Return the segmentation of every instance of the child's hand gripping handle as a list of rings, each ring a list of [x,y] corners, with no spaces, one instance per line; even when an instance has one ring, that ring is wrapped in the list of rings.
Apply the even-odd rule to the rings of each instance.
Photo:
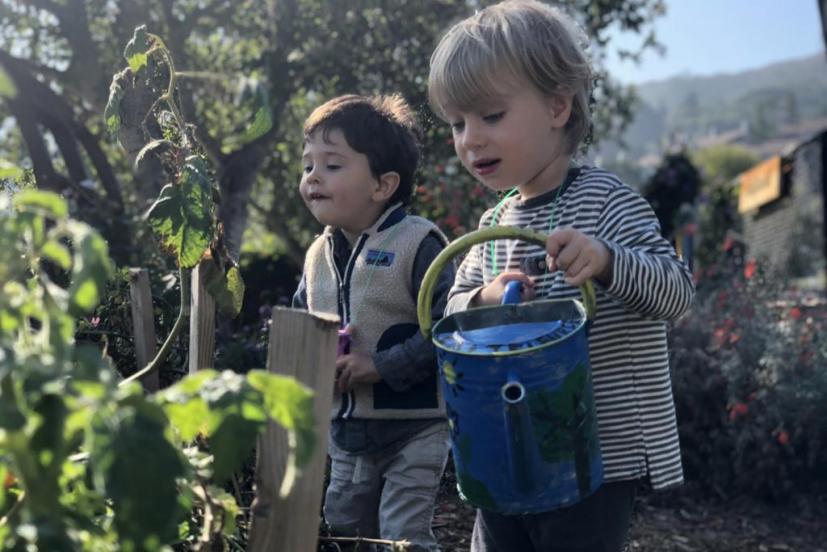
[[[474,231],[451,242],[434,260],[424,276],[418,297],[417,306],[417,314],[421,332],[426,337],[430,337],[432,322],[432,298],[437,279],[446,264],[458,255],[476,244],[498,239],[521,239],[545,248],[547,235],[523,228],[503,226],[495,226]],[[587,281],[580,286],[582,301],[589,319],[594,317],[596,306],[595,292],[591,281]]]
[[[522,283],[520,281],[512,280],[507,283],[505,289],[502,299],[501,304],[516,304],[521,302]]]

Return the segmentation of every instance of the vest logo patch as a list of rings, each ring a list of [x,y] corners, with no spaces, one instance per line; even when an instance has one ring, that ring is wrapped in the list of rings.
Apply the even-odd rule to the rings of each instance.
[[[366,264],[381,267],[388,267],[392,265],[395,255],[393,252],[369,249],[367,253]]]

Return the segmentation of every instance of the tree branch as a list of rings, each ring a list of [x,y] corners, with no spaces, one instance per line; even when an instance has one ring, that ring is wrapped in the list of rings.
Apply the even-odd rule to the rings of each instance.
[[[186,36],[181,31],[182,27],[175,19],[172,0],[162,0],[162,7],[166,24],[167,44],[178,66],[190,66],[189,58],[186,54]],[[202,125],[195,125],[195,137],[212,161],[217,165],[221,165],[224,161],[224,155],[221,151],[220,142],[212,138]],[[187,81],[177,80],[178,89],[181,106],[186,121],[193,121],[197,119],[197,115],[195,111],[195,103],[191,91],[191,86]]]

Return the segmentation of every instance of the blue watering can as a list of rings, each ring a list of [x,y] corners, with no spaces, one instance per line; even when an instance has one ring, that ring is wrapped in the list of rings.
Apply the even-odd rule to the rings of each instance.
[[[538,300],[520,304],[519,282],[509,282],[502,305],[474,308],[442,318],[431,330],[431,305],[435,281],[447,262],[471,246],[495,239],[521,239],[544,246],[546,236],[526,229],[506,227],[480,229],[452,242],[434,261],[423,279],[418,299],[418,318],[422,334],[431,335],[437,350],[440,376],[452,433],[452,451],[460,496],[470,505],[505,514],[540,513],[573,504],[592,494],[602,484],[603,474],[587,341],[588,321],[595,312],[595,292],[590,282],[581,287],[582,300]]]

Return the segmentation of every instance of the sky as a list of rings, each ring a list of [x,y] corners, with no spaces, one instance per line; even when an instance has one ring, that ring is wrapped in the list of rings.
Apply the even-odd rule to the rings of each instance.
[[[630,61],[620,61],[616,55],[610,55],[606,61],[610,74],[624,84],[635,84],[667,78],[679,74],[705,75],[734,72],[761,67],[771,63],[826,52],[820,24],[817,0],[666,0],[667,13],[656,20],[654,27],[658,40],[667,48],[664,57],[653,51],[647,51],[639,66]],[[613,44],[632,48],[640,43],[640,36],[615,32],[612,36]]]

